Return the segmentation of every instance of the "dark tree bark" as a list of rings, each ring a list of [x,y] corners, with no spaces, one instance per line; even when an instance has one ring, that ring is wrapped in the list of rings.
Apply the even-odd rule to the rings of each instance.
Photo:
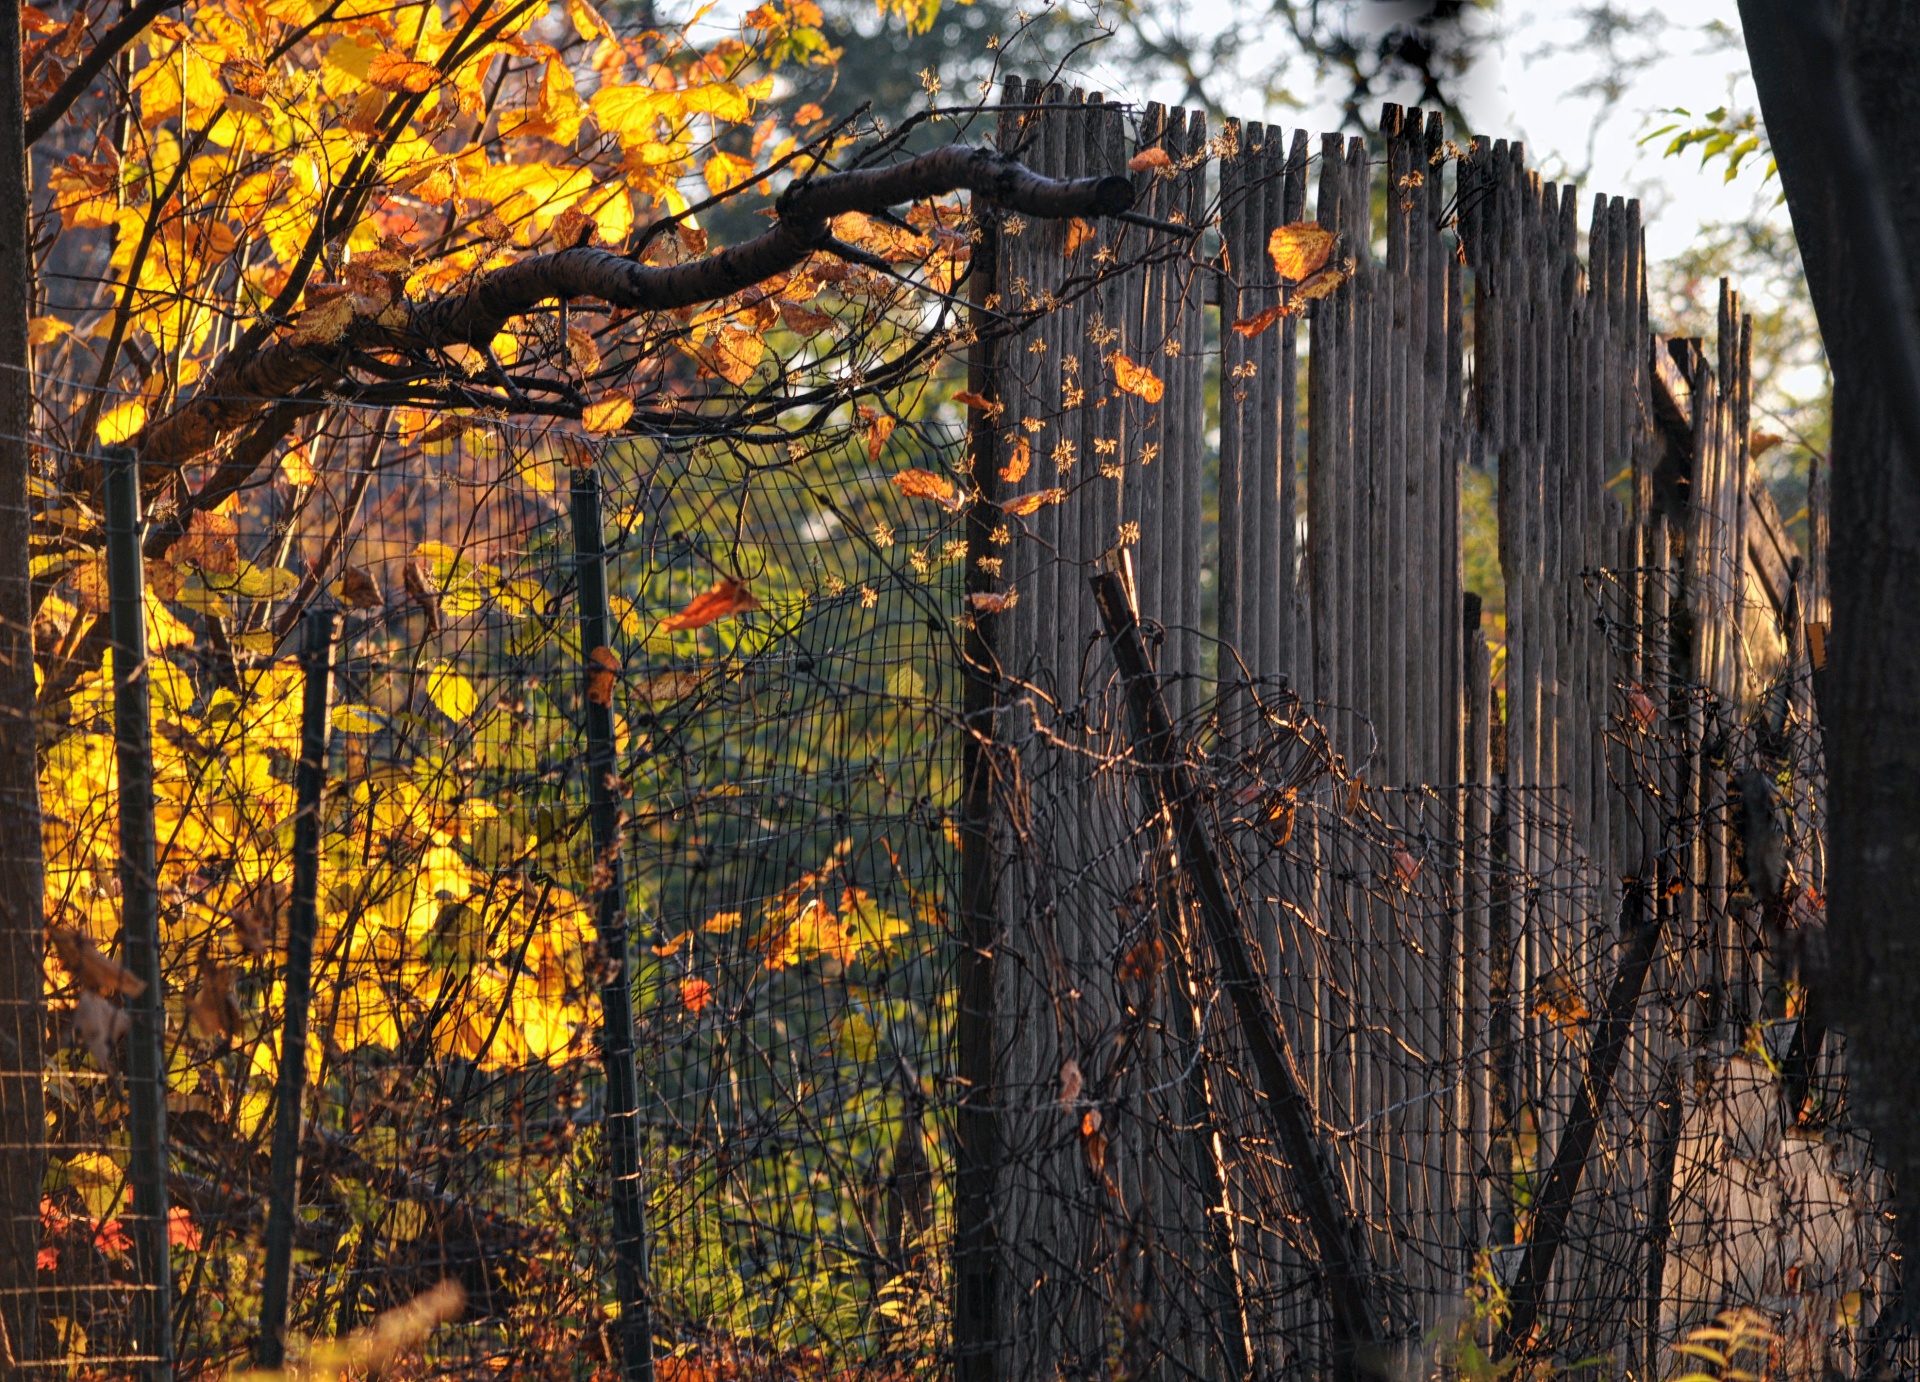
[[[43,1019],[41,986],[43,881],[36,753],[36,728],[28,533],[28,479],[31,461],[32,396],[28,336],[32,275],[21,62],[20,0],[0,2],[0,1143],[0,1319],[8,1351],[0,1353],[0,1375],[14,1375],[13,1362],[34,1356],[37,1331],[34,1295],[43,1152],[36,1146],[44,1131],[41,1076]]]
[[[230,357],[214,369],[195,396],[149,426],[135,443],[148,466],[180,466],[212,450],[222,439],[296,393],[346,377],[352,347],[416,353],[454,346],[485,345],[512,320],[545,301],[590,298],[619,309],[657,313],[719,300],[797,266],[816,251],[858,255],[831,237],[831,218],[849,211],[872,211],[965,189],[1010,209],[1045,218],[1120,214],[1133,197],[1130,179],[1118,176],[1057,180],[1039,176],[1006,154],[987,147],[952,146],[883,167],[822,175],[795,182],[778,200],[775,226],[742,244],[672,267],[648,266],[621,254],[586,246],[535,255],[479,276],[471,286],[410,307],[405,324],[388,326],[373,318],[358,318],[338,340],[322,345],[296,345],[283,341]]]
[[[1742,0],[1741,11],[1758,90],[1834,374],[1831,584],[1833,606],[1828,666],[1817,687],[1827,738],[1830,785],[1828,964],[1820,986],[1834,1025],[1847,1033],[1852,1111],[1874,1133],[1878,1154],[1896,1178],[1903,1241],[1912,1250],[1920,1217],[1920,938],[1920,476],[1920,397],[1910,285],[1920,281],[1920,127],[1911,116],[1920,95],[1920,8],[1905,0]]]

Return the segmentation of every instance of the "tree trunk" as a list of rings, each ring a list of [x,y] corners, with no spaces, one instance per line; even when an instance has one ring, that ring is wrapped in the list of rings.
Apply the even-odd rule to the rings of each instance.
[[[1914,329],[1906,284],[1920,282],[1920,129],[1911,114],[1920,95],[1920,9],[1905,0],[1849,0],[1830,7],[1807,0],[1741,0],[1755,78],[1835,378],[1829,663],[1817,689],[1827,737],[1830,801],[1828,958],[1822,987],[1834,1025],[1847,1033],[1852,1112],[1872,1131],[1882,1163],[1895,1174],[1904,1244],[1920,1242],[1920,1024],[1913,1019],[1920,988],[1920,480],[1903,419],[1916,417],[1912,372],[1903,369],[1897,337]]]
[[[0,1303],[7,1352],[0,1352],[0,1372],[13,1376],[12,1362],[33,1357],[38,1336],[35,1305],[38,1205],[43,1163],[42,1048],[42,870],[28,542],[28,487],[32,401],[28,331],[32,277],[21,64],[19,0],[5,0],[0,5],[0,1136]]]

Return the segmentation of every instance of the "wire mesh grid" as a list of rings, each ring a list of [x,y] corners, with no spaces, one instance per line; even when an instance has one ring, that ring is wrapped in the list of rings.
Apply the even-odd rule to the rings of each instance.
[[[373,410],[342,412],[236,513],[205,518],[148,571],[165,980],[176,1337],[182,1376],[218,1371],[249,1348],[256,1323],[274,1076],[280,1062],[290,834],[303,672],[290,658],[302,605],[339,608],[291,1321],[295,1338],[335,1335],[451,1276],[465,1287],[467,1322],[439,1338],[429,1367],[576,1376],[616,1366],[596,984],[611,966],[589,905],[608,868],[591,843],[582,714],[595,697],[610,703],[623,814],[654,1308],[662,1348],[700,1354],[749,1337],[766,1360],[877,1359],[921,1346],[936,1297],[948,813],[955,552],[883,483],[850,479],[842,451],[867,459],[864,425],[792,447],[620,442]],[[52,1369],[113,1370],[140,1361],[128,1219],[122,1006],[83,967],[116,965],[115,777],[107,683],[81,676],[50,750],[48,1143],[40,1222],[40,1355]],[[604,502],[612,647],[582,648],[570,499],[589,482]],[[82,638],[101,573],[89,558],[41,606],[47,627]],[[722,622],[671,619],[717,588],[735,591]],[[928,451],[950,440],[931,423],[893,444]]]

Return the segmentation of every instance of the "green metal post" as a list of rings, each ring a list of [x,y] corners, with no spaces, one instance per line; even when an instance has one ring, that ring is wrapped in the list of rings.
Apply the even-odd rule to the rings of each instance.
[[[118,448],[105,456],[107,554],[113,663],[114,716],[119,790],[120,873],[124,964],[145,986],[129,1003],[127,1079],[131,1129],[129,1175],[133,1198],[132,1231],[135,1266],[141,1288],[141,1308],[137,1311],[138,1347],[151,1360],[144,1366],[152,1382],[170,1382],[173,1371],[168,1220],[164,1028],[165,1021],[160,950],[148,664],[144,611],[141,497],[137,454]]]
[[[306,613],[301,657],[304,675],[301,755],[296,772],[296,805],[293,846],[293,877],[288,910],[287,955],[283,977],[284,1007],[281,1058],[276,1087],[275,1118],[270,1159],[263,1292],[255,1355],[260,1367],[273,1370],[283,1364],[298,1189],[299,1163],[312,980],[312,955],[316,932],[322,801],[329,744],[332,653],[336,614],[327,608]]]
[[[608,698],[584,695],[592,838],[600,887],[595,904],[598,941],[607,966],[602,991],[601,1050],[607,1085],[605,1130],[615,1234],[616,1286],[621,1303],[620,1332],[626,1378],[631,1382],[651,1382],[654,1376],[646,1188],[640,1161],[639,1098],[632,985],[631,945],[627,915],[613,714]],[[603,526],[597,473],[589,467],[572,471],[571,494],[584,684],[590,688],[595,668],[591,654],[608,646],[610,628]]]

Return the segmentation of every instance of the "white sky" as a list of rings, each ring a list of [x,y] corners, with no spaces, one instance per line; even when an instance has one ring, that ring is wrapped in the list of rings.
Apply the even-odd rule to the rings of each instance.
[[[1689,0],[1677,6],[1653,0],[1613,0],[1619,8],[1642,14],[1639,24],[1613,35],[1616,50],[1636,62],[1618,99],[1596,126],[1604,101],[1581,88],[1606,71],[1606,61],[1590,45],[1584,14],[1601,0],[1500,0],[1494,12],[1478,20],[1492,32],[1486,58],[1466,83],[1466,104],[1480,134],[1526,140],[1531,162],[1552,178],[1574,175],[1585,191],[1641,197],[1650,257],[1657,263],[1681,250],[1701,223],[1745,217],[1760,194],[1760,165],[1754,164],[1729,186],[1718,169],[1701,172],[1697,154],[1670,159],[1660,156],[1664,140],[1642,147],[1641,138],[1672,118],[1662,112],[1677,105],[1701,114],[1730,100],[1740,110],[1756,106],[1740,45],[1736,0]],[[1242,52],[1235,63],[1240,72],[1264,79],[1276,64],[1294,62],[1284,84],[1305,103],[1301,109],[1260,110],[1251,98],[1242,118],[1275,120],[1316,133],[1337,128],[1342,87],[1315,92],[1313,78],[1278,34],[1262,51]],[[1263,12],[1262,0],[1142,0],[1151,22],[1198,37],[1218,31],[1228,17],[1249,8]],[[1140,82],[1136,73],[1114,71],[1095,50],[1074,78],[1123,99],[1178,101],[1180,88]],[[730,31],[755,0],[718,0],[708,6],[697,29],[705,36]],[[1391,0],[1355,0],[1354,12],[1384,28],[1397,13],[1425,7]],[[1097,4],[1099,0],[1050,0],[1062,4]],[[1233,90],[1231,77],[1214,88]],[[1049,0],[1030,0],[1035,11]],[[1242,83],[1250,93],[1261,83]]]
[[[1592,0],[1505,0],[1487,22],[1494,35],[1487,58],[1468,80],[1466,104],[1480,134],[1526,140],[1532,162],[1550,176],[1576,175],[1585,190],[1642,197],[1651,257],[1663,259],[1682,249],[1701,221],[1722,221],[1746,214],[1759,188],[1758,166],[1727,186],[1720,171],[1700,172],[1697,155],[1674,159],[1660,157],[1664,141],[1643,148],[1638,140],[1670,119],[1661,112],[1678,105],[1699,114],[1729,101],[1746,110],[1756,105],[1739,42],[1736,0],[1690,0],[1683,6],[1654,5],[1650,0],[1625,0],[1623,7],[1668,16],[1615,35],[1616,50],[1638,62],[1612,111],[1595,127],[1604,102],[1579,90],[1606,69],[1603,58],[1586,47],[1587,29],[1581,12],[1593,7]],[[1301,68],[1286,84],[1307,103],[1303,111],[1245,111],[1247,119],[1264,115],[1317,132],[1337,127],[1341,89],[1315,94],[1310,74]],[[1238,7],[1233,0],[1191,0],[1155,7],[1169,22],[1193,34],[1208,33]],[[1276,38],[1271,53],[1242,55],[1241,69],[1263,75],[1261,64],[1285,60],[1286,49]],[[1177,88],[1127,91],[1137,99],[1178,99]],[[1369,0],[1359,8],[1389,20],[1397,6]]]

